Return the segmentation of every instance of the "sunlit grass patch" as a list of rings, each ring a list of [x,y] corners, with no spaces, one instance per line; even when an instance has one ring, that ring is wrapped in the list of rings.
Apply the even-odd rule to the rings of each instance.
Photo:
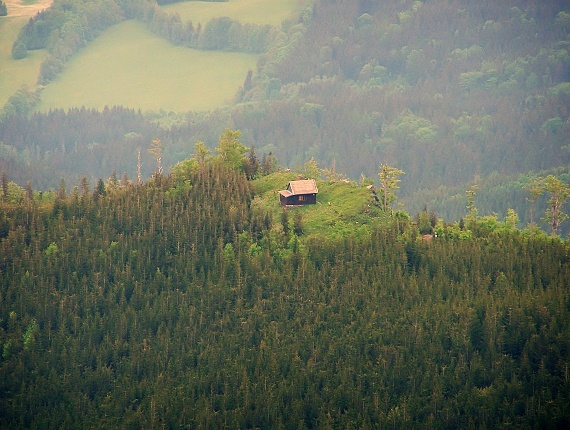
[[[341,181],[331,182],[318,180],[317,184],[319,191],[316,205],[308,205],[287,209],[292,212],[289,218],[293,218],[294,211],[301,211],[304,225],[304,236],[319,235],[329,236],[342,235],[350,231],[354,232],[374,220],[387,219],[388,215],[381,211],[375,204],[371,191],[358,185],[357,183]],[[286,188],[289,181],[297,179],[297,174],[288,172],[279,172],[253,180],[256,196],[254,206],[260,209],[272,211],[274,220],[279,221],[282,209],[280,205],[278,191]]]
[[[28,55],[25,59],[13,60],[11,54],[12,46],[20,30],[25,24],[29,18],[24,16],[12,17],[9,16],[0,18],[0,107],[4,105],[10,96],[11,96],[24,85],[32,89],[35,87],[41,63],[48,53],[44,50],[34,51],[28,51]]]
[[[118,105],[145,110],[186,111],[208,110],[222,106],[230,102],[245,79],[248,70],[255,67],[257,56],[251,54],[196,50],[174,45],[148,31],[140,22],[126,21],[107,30],[73,58],[68,64],[64,72],[44,89],[39,110],[46,111],[52,108],[68,108],[82,106],[100,109],[106,106]]]

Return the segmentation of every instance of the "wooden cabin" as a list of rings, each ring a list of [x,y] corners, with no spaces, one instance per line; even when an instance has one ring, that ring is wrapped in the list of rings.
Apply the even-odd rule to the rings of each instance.
[[[286,190],[279,191],[280,197],[280,202],[282,206],[295,206],[311,204],[316,204],[318,189],[315,180],[298,180],[289,182]]]

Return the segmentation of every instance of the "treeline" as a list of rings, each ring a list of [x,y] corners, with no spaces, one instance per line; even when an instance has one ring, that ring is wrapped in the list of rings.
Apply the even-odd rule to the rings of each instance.
[[[37,113],[30,116],[13,116],[8,120],[0,122],[0,171],[5,172],[10,180],[22,185],[29,181],[34,189],[46,191],[50,189],[57,189],[60,179],[64,178],[69,186],[76,185],[82,176],[86,176],[92,183],[99,177],[108,177],[114,170],[120,175],[126,173],[132,178],[137,175],[138,152],[141,156],[141,173],[144,178],[149,178],[153,171],[155,163],[148,152],[152,139],[165,139],[167,132],[145,118],[141,112],[119,107],[113,107],[98,111],[91,109],[71,109],[67,113],[61,110],[54,110],[45,114]]]
[[[183,22],[179,14],[169,14],[153,3],[141,3],[136,17],[146,23],[147,27],[155,33],[175,44],[200,49],[233,51],[254,53],[258,54],[264,52],[271,43],[277,31],[270,25],[243,24],[228,17],[213,18],[206,23],[198,23],[195,27],[191,21]]]
[[[207,162],[181,176],[156,176],[144,184],[85,184],[70,194],[60,189],[51,203],[34,197],[19,204],[2,203],[0,226],[0,373],[0,426],[8,428],[158,427],[249,428],[459,428],[472,427],[563,428],[569,425],[570,384],[568,377],[570,330],[569,300],[570,264],[568,243],[535,232],[531,235],[506,225],[491,229],[473,219],[470,238],[455,236],[456,227],[442,225],[441,236],[428,242],[419,239],[417,227],[409,224],[370,224],[367,232],[327,241],[323,236],[291,240],[268,213],[252,210],[255,183],[221,163]]]
[[[176,3],[180,2],[189,1],[187,0],[157,0],[157,4],[161,5],[166,4]],[[226,2],[230,0],[202,0],[200,1],[211,2]]]
[[[217,18],[194,27],[191,21],[183,23],[178,13],[171,15],[163,11],[153,0],[107,0],[100,2],[94,2],[83,0],[63,1],[55,0],[49,8],[40,12],[28,22],[26,26],[22,29],[13,45],[12,56],[16,59],[26,58],[28,50],[47,49],[51,54],[42,64],[37,84],[45,85],[52,81],[63,69],[68,60],[81,48],[110,26],[126,19],[136,18],[146,23],[151,30],[175,44],[202,49],[239,51],[255,53],[264,52],[271,40],[272,27],[241,23],[227,18]],[[168,1],[162,1],[157,4],[173,3]]]

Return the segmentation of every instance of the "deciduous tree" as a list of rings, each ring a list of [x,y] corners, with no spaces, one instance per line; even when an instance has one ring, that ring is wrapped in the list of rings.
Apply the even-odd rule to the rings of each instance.
[[[380,171],[378,175],[380,180],[380,186],[382,191],[383,201],[383,208],[385,212],[389,204],[397,198],[394,191],[399,188],[398,184],[401,180],[398,177],[405,173],[397,168],[388,166],[386,163],[380,164]]]
[[[559,228],[561,223],[568,218],[568,215],[562,211],[562,206],[567,202],[570,197],[570,187],[559,179],[552,175],[548,175],[542,182],[544,191],[549,192],[549,198],[547,202],[548,207],[545,213],[544,220],[550,224],[551,228],[551,234],[554,236],[558,234]]]
[[[234,169],[238,169],[242,168],[243,159],[247,149],[240,141],[241,131],[226,129],[219,139],[218,146],[215,151],[219,156],[221,161],[227,166]]]

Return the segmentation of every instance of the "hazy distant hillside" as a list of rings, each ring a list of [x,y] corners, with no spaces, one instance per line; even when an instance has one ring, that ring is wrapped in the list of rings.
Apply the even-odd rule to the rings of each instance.
[[[406,173],[400,186],[403,199],[413,212],[434,201],[431,195],[455,195],[480,179],[494,174],[511,181],[518,175],[569,165],[570,47],[570,12],[565,1],[386,1],[337,2],[317,0],[304,7],[296,20],[287,21],[269,34],[255,71],[245,77],[235,105],[214,112],[162,115],[160,136],[165,146],[165,158],[169,165],[189,155],[192,143],[202,140],[212,147],[221,131],[228,126],[242,131],[244,143],[262,154],[272,152],[284,166],[297,166],[314,157],[323,168],[331,166],[355,179],[363,175],[376,178],[380,161],[395,165]],[[214,27],[221,38],[208,40],[223,49],[256,40],[245,26],[219,21]],[[27,124],[28,135],[19,137],[0,130],[0,141],[8,145],[19,139],[19,152],[33,144],[44,123],[43,119]],[[196,27],[189,33],[175,33],[168,28],[184,29],[176,17],[168,16],[148,25],[172,41],[183,34],[196,35]],[[112,165],[132,176],[136,167],[131,161],[115,160],[93,174],[107,178]],[[75,182],[78,174],[66,161],[66,151],[62,152],[61,172]],[[521,198],[510,193],[497,198],[513,207],[522,207]],[[79,152],[91,143],[87,135],[84,141],[72,142]],[[442,200],[444,207],[433,208],[442,214],[457,214]],[[483,206],[481,212],[504,211],[501,207]],[[118,142],[99,142],[111,150]],[[40,155],[32,155],[32,161],[45,164]],[[45,182],[55,187],[57,175]],[[66,131],[61,129],[61,136],[50,141],[65,139]],[[35,154],[43,154],[41,146]]]

